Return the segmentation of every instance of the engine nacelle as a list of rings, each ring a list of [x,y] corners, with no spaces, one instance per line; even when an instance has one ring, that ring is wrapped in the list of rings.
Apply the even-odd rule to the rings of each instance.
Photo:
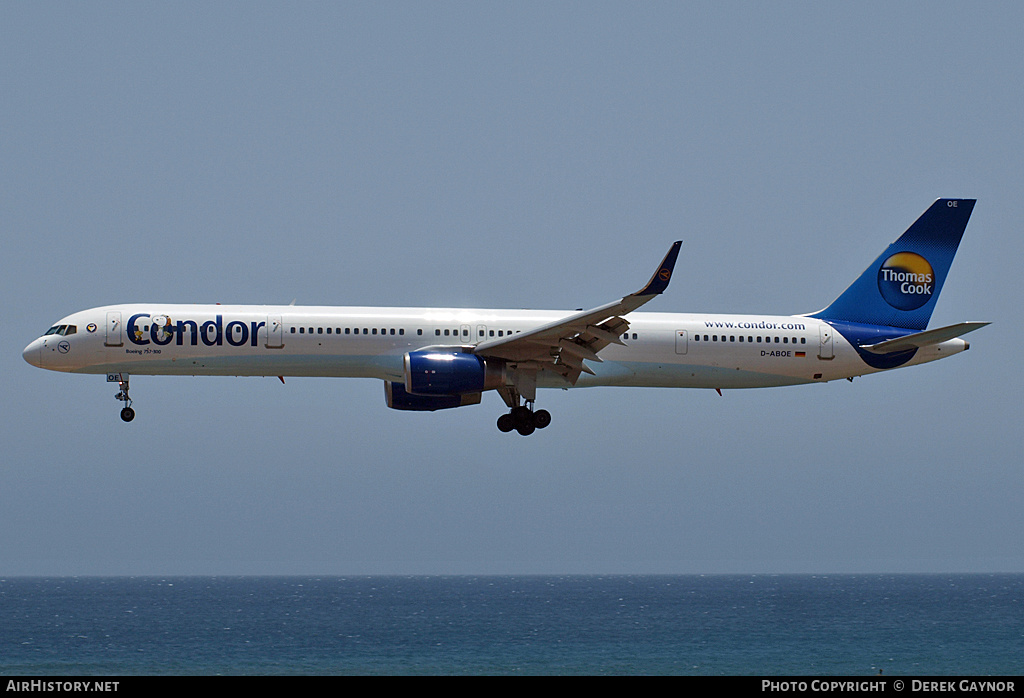
[[[470,393],[458,395],[442,395],[434,396],[409,394],[402,383],[385,381],[385,394],[387,406],[392,409],[412,411],[433,411],[481,403],[481,393]]]
[[[492,360],[488,361],[476,355],[448,349],[439,349],[406,353],[404,359],[405,391],[410,394],[436,396],[453,396],[499,388],[505,384],[505,367],[504,362]]]

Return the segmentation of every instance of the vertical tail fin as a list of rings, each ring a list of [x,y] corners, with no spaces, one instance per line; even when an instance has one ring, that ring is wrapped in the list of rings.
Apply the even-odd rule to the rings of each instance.
[[[821,319],[903,328],[911,330],[925,330],[975,204],[975,199],[938,199],[842,294],[828,307],[809,316]]]

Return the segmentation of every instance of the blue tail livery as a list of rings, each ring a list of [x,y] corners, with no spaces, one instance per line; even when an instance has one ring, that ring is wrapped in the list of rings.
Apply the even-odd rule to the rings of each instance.
[[[809,316],[824,320],[843,336],[869,366],[879,369],[891,369],[908,363],[922,347],[934,345],[982,327],[989,323],[963,323],[922,333],[926,328],[976,202],[972,199],[938,199],[893,243],[869,266],[855,282],[828,307]],[[913,341],[907,337],[915,332]]]
[[[938,199],[893,243],[862,274],[852,285],[829,306],[810,316],[825,320],[918,330],[925,330],[975,204],[974,199]]]

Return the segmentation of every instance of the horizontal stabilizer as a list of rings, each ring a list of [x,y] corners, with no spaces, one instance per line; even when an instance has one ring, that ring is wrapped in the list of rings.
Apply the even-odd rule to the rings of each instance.
[[[986,322],[965,322],[925,331],[867,346],[859,347],[865,350],[877,354],[887,354],[925,347],[941,343],[968,333],[990,324]]]

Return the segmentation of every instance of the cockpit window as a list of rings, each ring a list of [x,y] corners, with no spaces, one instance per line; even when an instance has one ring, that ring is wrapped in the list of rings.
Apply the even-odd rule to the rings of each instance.
[[[55,334],[63,336],[71,335],[77,332],[77,325],[60,325],[51,327],[45,334],[44,336],[53,335]]]
[[[57,334],[60,328],[59,326],[53,326],[46,332],[44,336],[46,336],[50,335]]]
[[[77,332],[77,326],[73,325],[66,325],[66,331],[62,333],[66,336],[74,334]]]

